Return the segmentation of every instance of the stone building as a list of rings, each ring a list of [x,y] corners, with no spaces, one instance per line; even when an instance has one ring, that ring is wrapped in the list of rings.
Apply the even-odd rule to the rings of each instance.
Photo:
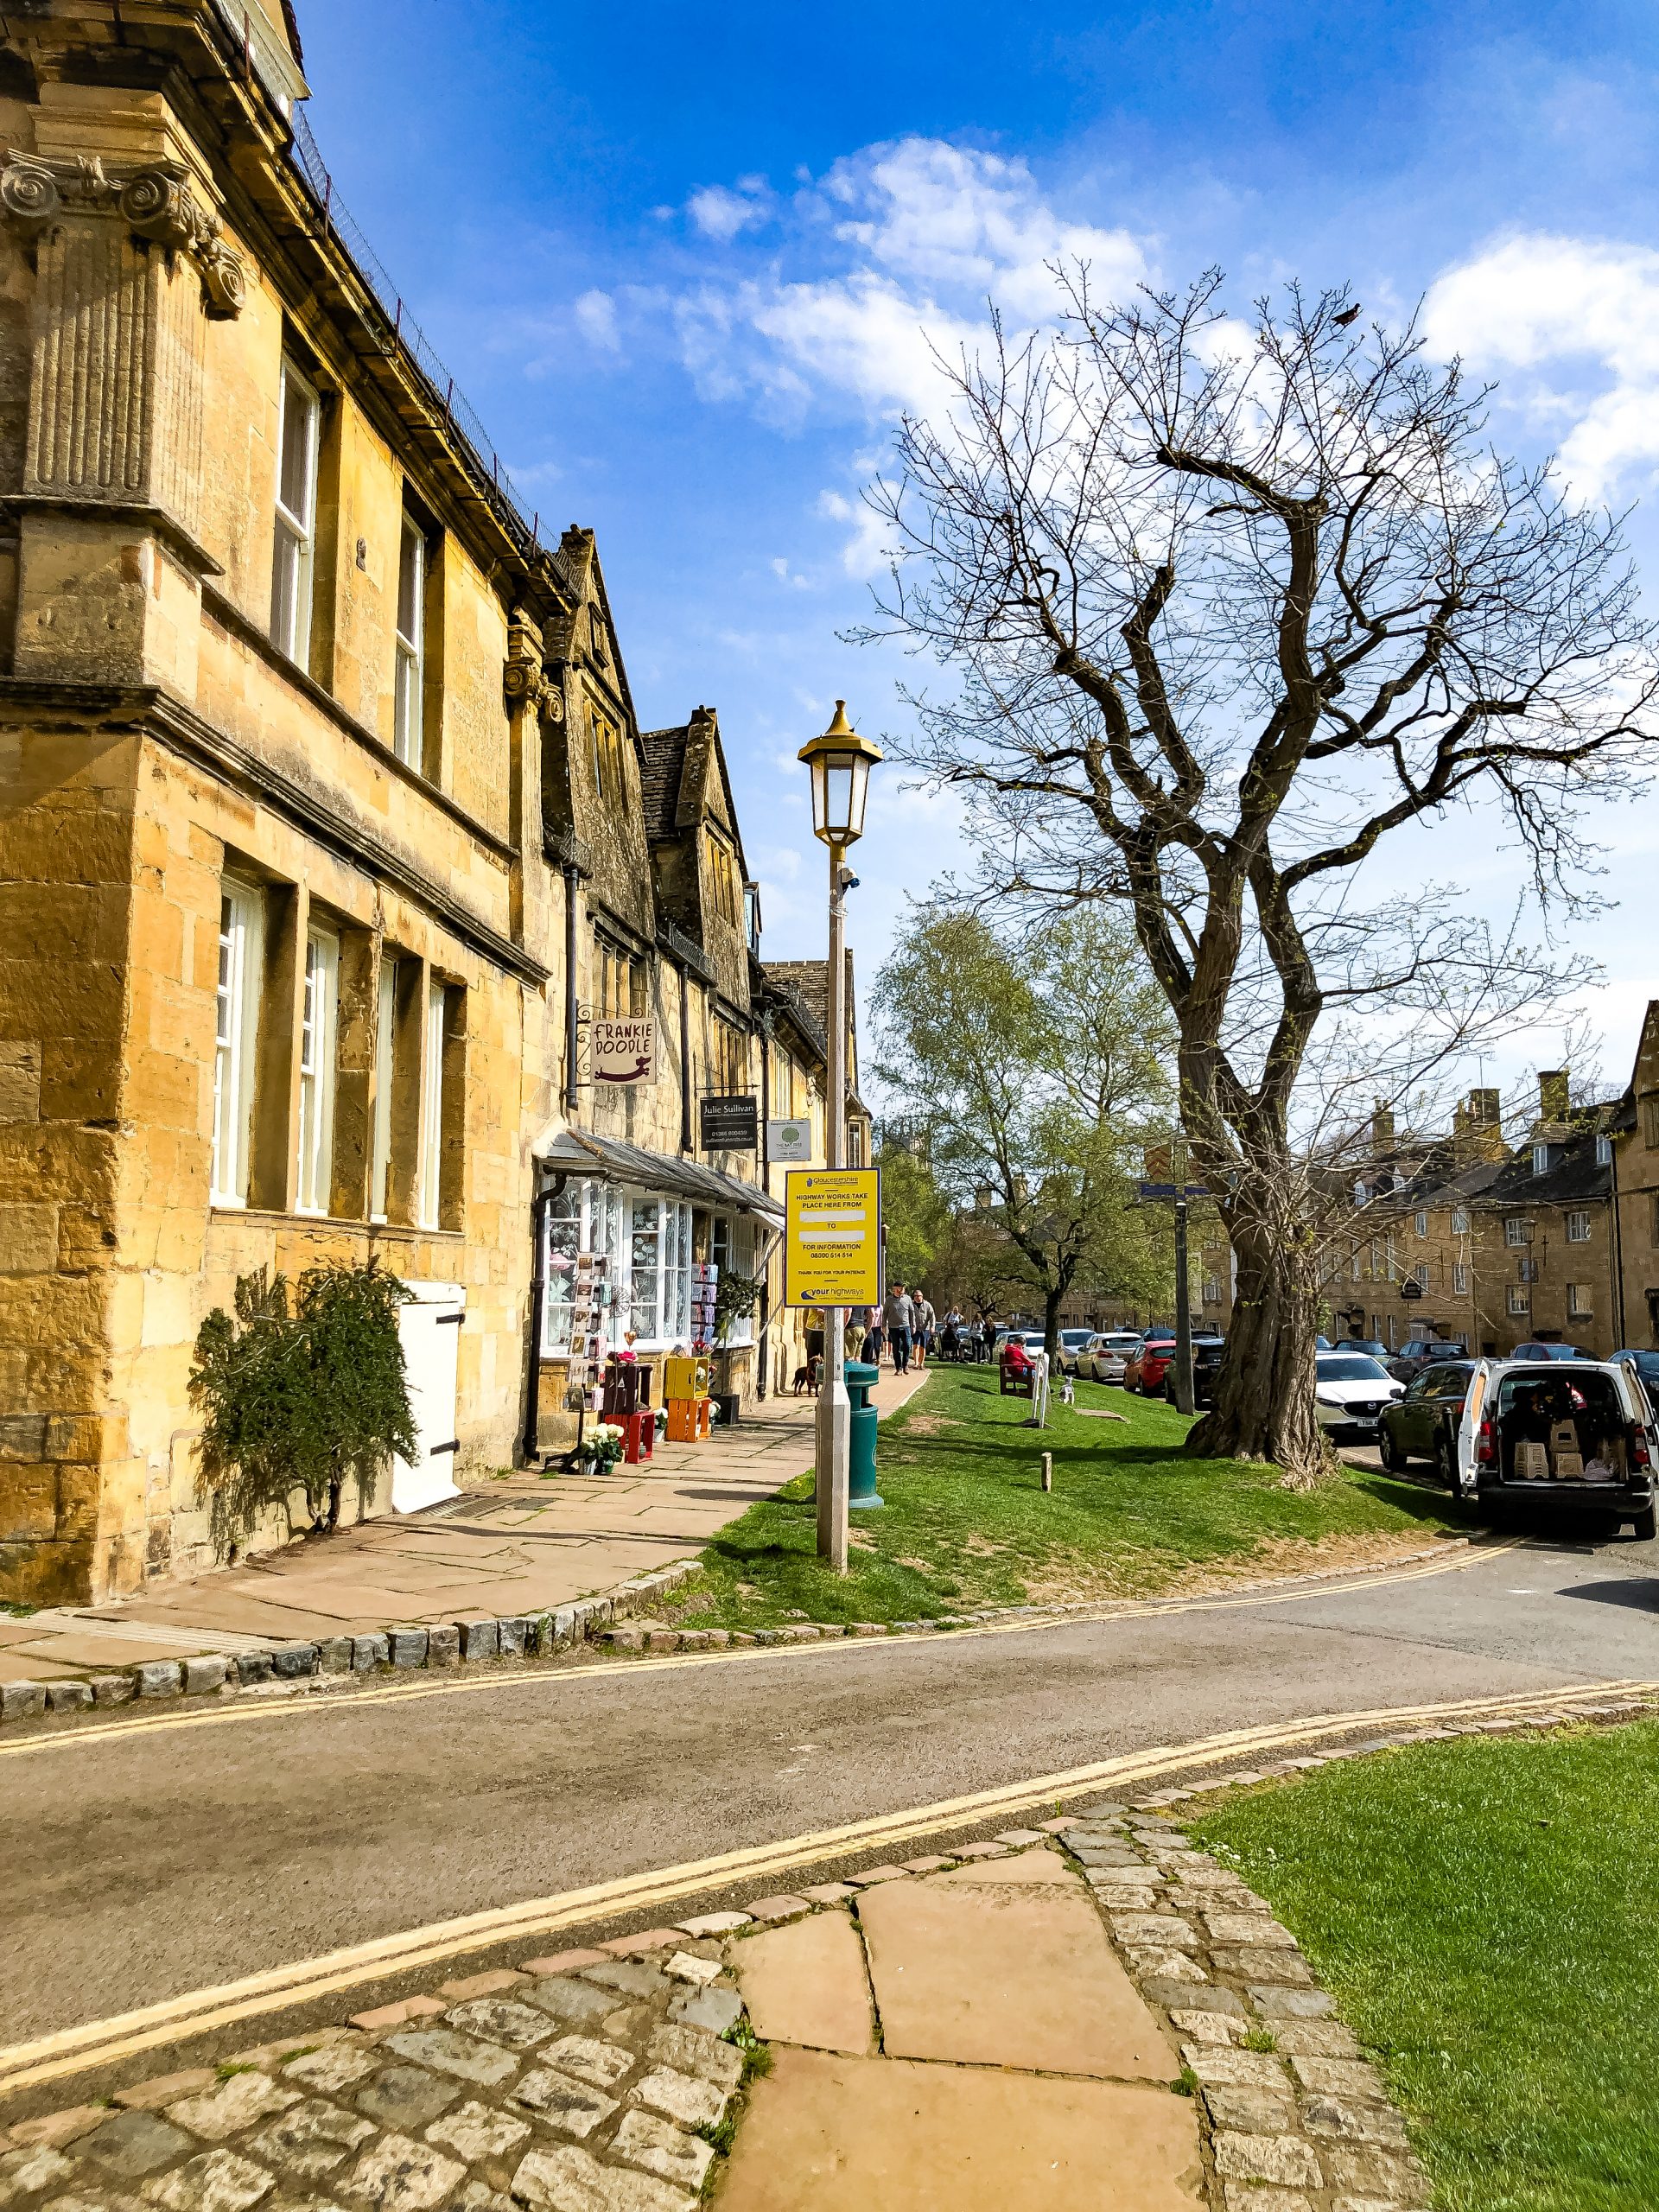
[[[1620,1102],[1610,1135],[1611,1168],[1614,1198],[1614,1241],[1615,1320],[1618,1343],[1626,1346],[1659,1349],[1659,999],[1647,1007],[1629,1090]]]
[[[442,1496],[459,1464],[499,1465],[567,1433],[555,1294],[531,1346],[531,1305],[567,1236],[609,1261],[607,1328],[660,1348],[683,1333],[689,1270],[753,1264],[776,1214],[752,1153],[702,1154],[694,1107],[705,1091],[756,1089],[763,1014],[751,894],[714,715],[701,709],[679,732],[639,732],[590,532],[543,543],[404,309],[348,249],[299,115],[303,62],[287,0],[179,0],[136,11],[109,0],[35,0],[0,28],[0,1595],[37,1601],[104,1597],[213,1556],[187,1383],[197,1328],[244,1274],[374,1257],[417,1290],[404,1316],[422,1447],[376,1509]],[[656,1014],[658,1080],[615,1093],[592,1084],[588,1041],[595,1014]]]

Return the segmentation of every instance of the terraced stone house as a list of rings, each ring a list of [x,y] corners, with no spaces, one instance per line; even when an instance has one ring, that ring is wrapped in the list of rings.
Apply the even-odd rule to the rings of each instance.
[[[767,982],[731,785],[711,709],[671,730],[640,730],[591,532],[547,538],[511,496],[486,438],[345,217],[306,129],[300,30],[287,0],[37,0],[0,16],[0,1596],[41,1601],[103,1597],[213,1557],[187,1383],[199,1324],[248,1273],[377,1258],[416,1292],[404,1317],[421,1447],[371,1510],[412,1510],[452,1491],[457,1468],[499,1465],[569,1435],[570,1258],[601,1260],[605,1332],[650,1357],[690,1334],[698,1270],[764,1271],[779,1210],[757,1152],[703,1149],[698,1108],[707,1094],[756,1094],[785,1050],[794,1110],[824,1111],[822,1033]],[[651,1013],[657,1025],[654,1081],[596,1086],[590,1046],[595,1019]],[[752,1397],[764,1376],[765,1309],[732,1356],[731,1388]]]

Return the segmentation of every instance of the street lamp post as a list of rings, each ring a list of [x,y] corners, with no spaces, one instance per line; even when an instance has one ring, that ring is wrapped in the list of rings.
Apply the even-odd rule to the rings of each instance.
[[[827,1167],[842,1167],[847,1090],[844,919],[845,849],[862,834],[870,767],[883,758],[879,748],[854,732],[846,719],[844,701],[837,700],[830,728],[802,748],[798,756],[810,771],[815,834],[829,849],[830,873],[825,1150]],[[816,1451],[817,1549],[837,1574],[847,1571],[851,1408],[844,1376],[845,1308],[824,1308],[824,1372],[817,1404]]]

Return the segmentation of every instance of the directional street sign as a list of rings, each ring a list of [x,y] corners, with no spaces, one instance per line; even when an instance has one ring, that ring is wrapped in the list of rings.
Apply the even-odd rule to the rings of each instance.
[[[875,1169],[812,1169],[791,1170],[786,1176],[785,1281],[785,1303],[790,1307],[872,1306],[878,1301],[880,1271],[880,1172]]]

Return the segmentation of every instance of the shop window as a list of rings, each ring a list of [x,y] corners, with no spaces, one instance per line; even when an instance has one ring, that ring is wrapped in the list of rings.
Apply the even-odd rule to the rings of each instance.
[[[279,447],[276,482],[270,626],[271,641],[292,660],[305,666],[309,651],[313,599],[321,411],[317,393],[290,360],[284,359],[281,370]]]
[[[727,1274],[734,1272],[747,1277],[753,1272],[753,1233],[749,1222],[716,1215],[711,1224],[710,1257],[717,1269],[716,1284]],[[726,1342],[733,1346],[753,1343],[753,1315],[734,1317],[729,1325]]]
[[[571,1291],[576,1258],[586,1253],[605,1260],[605,1335],[613,1351],[621,1344],[624,1331],[632,1329],[639,1345],[649,1348],[690,1341],[691,1207],[679,1199],[623,1190],[595,1180],[570,1180],[550,1205],[544,1248],[543,1352],[553,1356],[569,1350],[572,1325]]]
[[[226,877],[222,881],[218,958],[213,1144],[210,1180],[212,1204],[222,1206],[244,1206],[247,1202],[257,1056],[258,1011],[264,967],[264,895],[257,887]]]
[[[339,940],[333,933],[314,926],[307,933],[302,993],[297,1147],[296,1208],[304,1214],[327,1214],[331,1186],[340,953]]]

